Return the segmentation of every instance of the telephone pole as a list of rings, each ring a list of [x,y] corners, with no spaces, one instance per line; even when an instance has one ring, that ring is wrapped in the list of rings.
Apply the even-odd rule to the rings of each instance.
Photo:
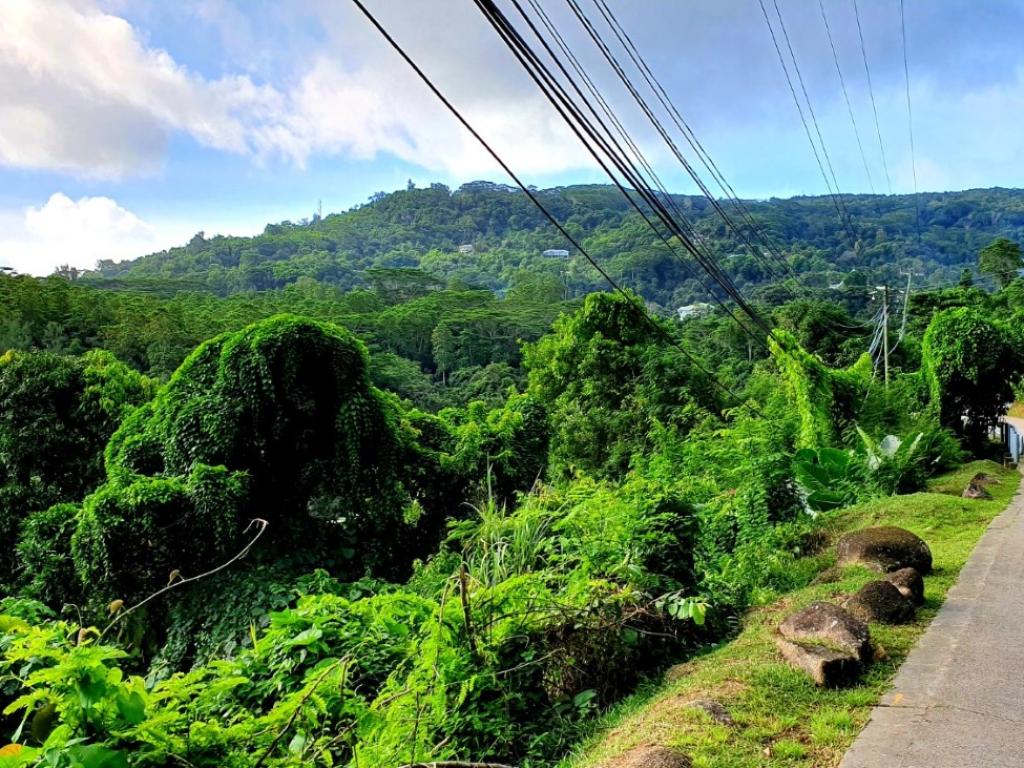
[[[911,291],[911,280],[914,273],[909,270],[900,274],[906,274],[907,280],[906,292],[905,294],[901,325],[898,340],[902,340],[905,334],[908,317],[909,302]]]
[[[890,377],[889,368],[889,336],[888,332],[889,320],[889,289],[888,285],[882,286],[883,296],[882,318],[883,326],[883,344],[884,366],[884,380],[885,388],[888,389]]]
[[[889,343],[889,321],[890,317],[889,306],[889,289],[888,285],[878,285],[875,290],[882,293],[882,305],[880,309],[879,320],[881,327],[882,352],[884,364],[884,378],[885,388],[888,388],[890,378],[889,363],[890,348]],[[875,337],[877,343],[877,334]]]

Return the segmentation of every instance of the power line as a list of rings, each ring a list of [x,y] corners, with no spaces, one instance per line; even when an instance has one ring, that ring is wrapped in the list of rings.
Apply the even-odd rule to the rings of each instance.
[[[841,88],[860,154],[871,192],[875,195],[875,190],[872,177],[861,138],[844,77],[841,67],[836,47],[831,31],[823,0],[819,0],[819,8],[827,35]]]
[[[740,402],[742,398],[703,366],[699,360],[682,346],[660,323],[654,321],[636,298],[624,290],[568,231],[543,204],[534,192],[530,189],[444,94],[439,88],[360,0],[351,0],[384,39],[406,63],[435,96],[500,166],[560,233],[575,247],[610,286],[628,302],[653,329],[686,357],[696,368],[709,377],[713,384]]]
[[[907,47],[907,40],[904,7],[904,0],[899,0],[899,7],[906,96],[908,124],[908,131],[912,165],[913,187],[915,208],[917,236],[919,247],[921,243],[921,227],[920,206],[918,198],[918,183],[916,169],[916,157],[913,126],[913,115],[912,110]]]
[[[478,6],[517,58],[528,70],[535,81],[563,117],[568,121],[567,110],[580,123],[582,130],[593,133],[593,127],[566,97],[565,92],[514,27],[492,1],[478,0]],[[586,18],[574,0],[568,0],[577,17],[587,30],[631,94],[691,175],[700,184],[700,178],[681,154],[669,135],[630,80],[595,28]],[[530,0],[531,6],[562,52],[600,104],[626,142],[641,159],[641,163],[657,181],[657,175],[643,157],[642,153],[629,136],[593,83],[544,11],[534,0]],[[517,0],[510,0],[566,79],[588,107],[606,134],[610,132],[557,56],[545,40]],[[656,197],[651,197],[642,173],[633,168],[639,180],[629,179],[659,217],[671,228],[672,223],[666,216],[662,205]],[[636,204],[576,127],[570,123],[574,131],[612,180],[636,208]],[[608,145],[597,142],[609,156],[613,164],[626,174],[621,158],[612,157]],[[685,224],[685,218],[675,205],[674,200],[658,182],[669,205]],[[834,326],[856,331],[860,327],[836,322]],[[718,202],[702,184],[706,196],[714,204]],[[715,271],[713,275],[720,274],[722,269],[711,259]],[[741,296],[729,292],[738,303],[742,306]],[[562,101],[565,109],[553,100],[552,93]],[[622,152],[620,147],[613,137],[613,143]],[[650,220],[644,215],[645,220],[650,224]],[[771,335],[771,331],[767,329],[767,335]],[[606,15],[606,21],[612,24]],[[640,66],[634,58],[634,64]]]
[[[643,153],[629,134],[550,19],[536,0],[529,0],[531,6],[560,49],[613,125],[620,136],[657,186],[666,201],[681,220],[686,221],[672,197]],[[719,300],[712,290],[677,252],[665,235],[658,230],[646,214],[639,208],[625,189],[619,187],[673,256],[681,262],[689,274],[701,284],[709,296],[742,328],[743,324],[729,308]],[[598,122],[610,134],[591,104],[540,35],[517,2],[516,7],[567,79]],[[699,240],[699,234],[691,226],[687,232]],[[621,152],[621,147],[612,136],[612,141]]]
[[[841,189],[836,176],[833,165],[810,99],[786,26],[778,4],[778,0],[772,0],[783,36],[806,104],[834,186],[847,218],[849,222],[849,214],[841,194]]]
[[[683,232],[666,213],[657,198],[651,192],[642,174],[625,158],[616,154],[591,123],[580,111],[526,42],[493,3],[477,2],[478,7],[544,94],[616,186],[668,248],[671,254],[682,260],[669,241],[658,229],[636,202],[629,190],[623,186],[590,142],[595,142],[650,208],[698,261],[708,274],[713,277],[764,332],[771,332],[743,301],[724,273],[716,273],[717,265],[711,260],[706,262],[693,239],[700,239],[682,216]],[[551,49],[531,24],[531,28],[574,89],[609,137],[610,132]],[[749,336],[750,330],[711,292],[712,296]],[[621,153],[621,147],[612,136],[611,141]],[[764,346],[764,341],[752,336]],[[668,202],[674,206],[670,196]]]
[[[641,75],[706,169],[710,172],[725,196],[731,199],[756,237],[767,246],[768,251],[793,279],[795,288],[802,289],[805,298],[814,298],[809,289],[799,283],[799,277],[771,239],[759,226],[705,149],[643,57],[636,45],[616,17],[605,0],[592,0]],[[610,64],[685,168],[726,222],[743,241],[756,257],[758,250],[735,226],[728,215],[721,211],[717,201],[687,162],[646,103],[638,93],[594,26],[588,21],[575,0],[566,0],[578,19],[604,54]],[[834,327],[855,331],[860,327],[834,321],[829,321]],[[795,290],[791,290],[780,280],[777,284],[795,299],[800,297]],[[534,6],[538,0],[529,0]],[[769,268],[769,274],[776,274]]]
[[[651,69],[628,33],[623,27],[605,0],[592,0],[620,43],[647,84],[705,168],[710,173],[725,196],[731,200],[750,230],[765,246],[772,257],[796,279],[792,268],[770,236],[758,225],[741,199],[737,195]],[[706,192],[705,196],[714,203],[714,196]],[[747,245],[754,252],[753,246],[747,240]]]
[[[568,0],[570,7],[630,94],[691,178],[697,185],[730,230],[745,244],[752,254],[761,264],[767,274],[777,280],[781,280],[781,276],[777,274],[761,252],[756,249],[747,237],[737,226],[708,188],[696,170],[681,152],[650,106],[637,89],[600,34],[579,7],[575,0]],[[686,220],[669,195],[668,200],[679,218]],[[553,30],[556,36],[561,37],[557,30]],[[536,2],[530,1],[536,8]],[[511,1],[516,4],[516,0]]]
[[[610,161],[667,228],[737,305],[765,335],[771,335],[771,330],[749,304],[714,259],[694,242],[692,229],[684,216],[677,220],[668,212],[663,203],[651,190],[641,173],[613,149],[581,111],[526,41],[492,0],[476,0],[476,4],[503,41],[608,176],[639,212],[643,212],[609,166]],[[549,54],[567,78],[571,79],[564,67],[542,38],[540,38]],[[609,134],[608,128],[598,119],[598,124]],[[766,344],[762,338],[752,337],[761,344]],[[573,82],[576,92],[580,93],[578,86]],[[531,28],[539,35],[531,22]]]
[[[845,226],[854,242],[856,237],[844,213],[844,208],[830,181],[817,146],[812,135],[807,119],[797,93],[774,28],[763,0],[758,0],[761,10],[780,64],[807,138],[829,194],[832,199],[841,223]]]
[[[886,157],[878,115],[877,107],[874,95],[870,71],[857,0],[852,0],[855,14],[856,22],[870,99],[872,107],[883,167],[887,185],[888,193],[892,195],[892,186],[887,164]]]

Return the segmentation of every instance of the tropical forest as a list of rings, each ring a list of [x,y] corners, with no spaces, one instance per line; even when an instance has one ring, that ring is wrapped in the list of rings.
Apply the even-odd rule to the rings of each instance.
[[[1023,0],[690,0],[681,3],[634,0],[0,0],[0,768],[1019,768],[1024,756],[1024,173]]]
[[[851,510],[894,510],[970,460],[1002,459],[992,433],[1007,404],[1024,394],[1024,262],[1016,240],[1024,230],[1024,193],[1002,190],[856,201],[864,209],[856,242],[849,242],[819,198],[752,203],[751,213],[786,254],[779,264],[747,254],[726,262],[767,333],[749,335],[717,293],[705,298],[607,186],[543,190],[587,253],[599,254],[635,288],[602,291],[578,253],[543,255],[561,242],[518,190],[478,182],[452,191],[440,185],[380,195],[345,213],[274,225],[250,238],[196,236],[185,246],[84,272],[64,267],[45,279],[7,273],[0,286],[0,528],[8,545],[0,558],[0,694],[5,766],[396,766],[426,763],[526,765],[585,764],[627,714],[658,694],[668,671],[738,648],[753,611],[810,586],[828,558],[821,544]],[[721,253],[742,250],[692,198],[680,198]],[[762,723],[756,749],[773,737]]]

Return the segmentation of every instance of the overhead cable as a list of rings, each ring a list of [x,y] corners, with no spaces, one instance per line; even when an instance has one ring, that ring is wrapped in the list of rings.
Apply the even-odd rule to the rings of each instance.
[[[740,402],[742,398],[713,374],[691,353],[687,350],[659,323],[653,320],[636,297],[624,290],[569,231],[564,227],[531,189],[520,178],[413,59],[360,0],[351,0],[354,4],[391,47],[406,63],[434,95],[507,174],[566,240],[576,248],[614,291],[621,295],[658,334],[662,336],[699,370],[710,378],[714,385]]]

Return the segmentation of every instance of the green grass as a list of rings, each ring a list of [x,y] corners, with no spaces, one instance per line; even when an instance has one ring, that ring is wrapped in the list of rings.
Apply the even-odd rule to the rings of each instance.
[[[774,645],[775,628],[786,615],[816,600],[841,600],[878,575],[855,566],[842,570],[837,582],[800,588],[770,605],[750,610],[737,637],[672,670],[671,681],[638,693],[607,716],[598,733],[563,764],[567,768],[604,764],[635,745],[657,744],[678,748],[692,758],[695,768],[824,768],[837,765],[869,717],[870,710],[890,684],[894,674],[938,610],[985,528],[1007,505],[1018,487],[1019,475],[990,462],[974,462],[931,482],[928,492],[877,500],[836,512],[824,525],[832,536],[865,526],[887,524],[905,527],[927,540],[933,553],[935,572],[926,578],[926,601],[914,623],[902,626],[871,625],[872,638],[882,657],[870,666],[857,686],[841,690],[822,690],[783,662]],[[980,470],[1002,481],[989,487],[993,501],[965,501],[958,496],[970,478]],[[723,703],[731,713],[733,725],[721,725],[687,704],[697,698],[713,698]],[[809,559],[818,571],[834,565],[835,558],[830,550]]]
[[[1013,404],[1009,409],[1007,415],[1014,417],[1020,418],[1024,418],[1024,402],[1018,401]]]

